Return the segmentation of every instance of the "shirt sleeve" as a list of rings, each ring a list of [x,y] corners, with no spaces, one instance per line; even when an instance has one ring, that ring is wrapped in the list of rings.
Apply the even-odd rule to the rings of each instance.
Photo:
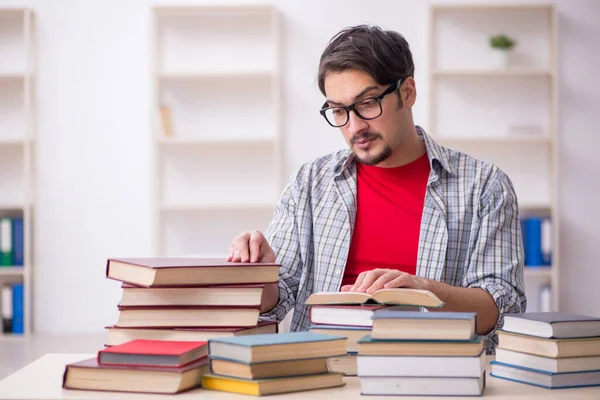
[[[296,179],[294,176],[288,183],[275,207],[273,219],[266,233],[266,239],[275,252],[277,262],[281,264],[278,281],[279,299],[275,307],[270,311],[261,315],[261,320],[269,320],[281,322],[290,310],[295,307],[302,267],[301,257],[299,247],[299,238],[296,220],[296,211],[297,207],[296,196]]]
[[[502,327],[504,314],[525,312],[527,303],[524,287],[523,265],[524,261],[523,247],[516,194],[512,183],[506,174],[494,167],[488,188],[483,191],[480,206],[480,226],[476,241],[471,256],[469,268],[463,282],[463,287],[481,288],[487,291],[493,298],[499,311],[499,317],[495,327],[488,336],[488,352],[492,352],[497,343],[496,329]]]

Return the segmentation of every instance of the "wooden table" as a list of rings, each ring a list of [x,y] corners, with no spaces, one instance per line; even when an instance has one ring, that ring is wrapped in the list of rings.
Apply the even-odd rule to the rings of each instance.
[[[62,390],[62,377],[66,364],[93,357],[96,354],[47,354],[39,359],[6,378],[0,382],[0,399],[133,399],[161,399],[176,400],[195,399],[236,400],[252,398],[249,396],[199,389],[193,390],[176,395],[157,395],[90,391],[68,390]],[[543,400],[566,399],[573,400],[600,399],[600,387],[579,388],[550,390],[491,377],[487,376],[487,385],[484,392],[485,398],[512,400],[527,400],[538,399]],[[345,386],[337,388],[309,391],[280,395],[268,396],[269,399],[302,400],[339,398],[344,400],[377,398],[373,396],[361,396],[359,379],[355,377],[345,377]],[[416,399],[437,398],[447,400],[457,397],[425,397],[397,396],[402,399]],[[385,396],[386,400],[395,396]]]

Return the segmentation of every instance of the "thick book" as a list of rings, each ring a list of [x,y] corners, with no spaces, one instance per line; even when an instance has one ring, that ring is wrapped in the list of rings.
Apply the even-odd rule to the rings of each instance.
[[[107,260],[106,273],[107,278],[143,287],[196,286],[263,283],[277,281],[280,265],[275,263],[238,263],[230,262],[220,258],[112,258]]]
[[[63,388],[84,390],[151,393],[172,394],[178,393],[201,385],[202,377],[208,370],[208,358],[206,357],[195,362],[179,368],[166,367],[132,366],[123,366],[103,365],[98,363],[96,358],[70,364],[66,366],[63,376]]]
[[[600,337],[596,338],[553,339],[510,333],[502,330],[497,330],[499,345],[496,347],[546,357],[562,358],[567,357],[594,356],[600,356]]]
[[[153,288],[147,288],[135,286],[127,284],[122,284],[122,297],[119,305],[122,306],[260,306],[261,299],[264,288],[263,284],[241,285],[229,285],[217,286]]]
[[[485,336],[480,335],[476,336],[470,340],[377,340],[372,338],[371,335],[366,335],[358,341],[358,350],[361,355],[372,356],[477,356],[484,350],[485,342]]]
[[[360,377],[361,395],[386,395],[427,396],[482,396],[486,383],[486,377],[483,373],[479,378],[467,377],[364,377]]]
[[[238,362],[227,359],[211,356],[210,365],[210,369],[212,374],[245,379],[268,379],[292,376],[318,374],[328,372],[326,358],[318,358],[295,360],[274,361],[248,364]]]
[[[373,323],[372,317],[375,312],[388,306],[380,305],[314,305],[309,307],[309,321],[313,324],[318,325],[320,324],[324,325],[347,326],[366,327],[370,328]]]
[[[307,332],[290,332],[277,334],[256,335],[228,338],[218,338],[209,340],[209,353],[211,357],[218,357],[245,363],[251,363],[313,358],[328,357],[346,354],[346,338],[342,336],[326,335]]]
[[[549,389],[570,388],[592,386],[600,386],[600,370],[579,372],[553,373],[534,369],[522,366],[505,364],[495,361],[491,361],[491,376]]]
[[[191,307],[119,307],[119,317],[116,326],[121,327],[217,327],[221,326],[226,327],[250,327],[256,325],[260,314],[260,307],[209,307],[193,306]]]
[[[208,349],[207,342],[203,341],[199,342],[188,342],[145,340],[134,340],[123,344],[110,347],[99,351],[97,357],[98,363],[108,365],[125,365],[152,366],[181,367],[188,364],[208,356]]]
[[[366,356],[359,353],[357,360],[357,372],[360,377],[367,376],[422,377],[420,376],[437,377],[465,377],[478,378],[484,373],[487,361],[484,350],[479,355],[475,356],[373,356]]]
[[[357,292],[321,292],[312,294],[305,303],[306,305],[345,304],[367,304],[371,303],[389,305],[407,305],[439,308],[446,304],[430,291],[418,289],[400,288],[393,289],[381,289],[372,294]]]
[[[125,328],[113,326],[106,327],[108,334],[107,344],[110,346],[118,345],[129,341],[138,339],[155,340],[190,341],[207,341],[214,338],[221,337],[226,337],[241,336],[257,334],[269,334],[278,332],[278,324],[274,321],[259,321],[255,326],[247,327],[207,327],[185,328],[159,328],[139,327]]]
[[[600,370],[600,356],[587,356],[559,358],[545,357],[504,349],[496,348],[496,359],[499,363],[524,366],[537,370],[555,373],[575,372]]]
[[[335,373],[325,373],[323,374],[309,375],[271,379],[255,380],[246,380],[235,378],[206,374],[201,381],[204,389],[258,396],[278,394],[343,386],[343,375]]]
[[[371,330],[370,327],[354,326],[325,325],[324,325],[310,325],[309,332],[320,334],[335,335],[343,336],[347,338],[347,352],[358,352],[358,341],[366,335],[370,334]]]
[[[507,314],[504,317],[504,324],[502,328],[504,331],[546,338],[570,338],[593,337],[600,337],[600,318],[563,312],[535,312],[531,313]]]
[[[476,334],[476,313],[470,312],[414,312],[399,310],[394,307],[376,311],[373,316],[373,326],[371,335],[373,339],[423,339],[430,340],[471,340]]]

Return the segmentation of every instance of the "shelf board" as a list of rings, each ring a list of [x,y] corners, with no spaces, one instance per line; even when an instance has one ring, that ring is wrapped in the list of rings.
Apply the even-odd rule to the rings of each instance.
[[[25,339],[26,337],[26,335],[22,334],[2,333],[0,331],[0,341],[20,341]]]
[[[19,138],[0,138],[0,146],[9,146],[22,145],[26,144],[30,141],[29,139]]]
[[[17,276],[24,275],[25,271],[25,270],[24,266],[0,266],[0,276]]]
[[[438,135],[434,136],[434,139],[444,146],[453,145],[480,144],[494,145],[505,144],[522,144],[527,143],[536,144],[551,144],[553,140],[549,137],[544,135],[532,134],[530,135],[515,135],[504,137],[455,137],[448,135],[441,137]]]
[[[552,206],[550,203],[519,203],[519,209],[522,211],[529,211],[527,212],[536,211],[547,211],[551,210]]]
[[[0,72],[0,81],[5,80],[18,80],[25,79],[25,78],[30,75],[25,73],[7,72]]]
[[[437,70],[432,73],[433,77],[488,77],[492,78],[499,77],[552,77],[552,71],[545,69],[509,69],[511,68],[503,70],[496,70],[492,69],[488,70],[471,70],[467,69],[447,70]]]
[[[259,144],[263,143],[266,144],[275,142],[275,137],[253,137],[250,135],[246,137],[235,138],[233,137],[219,138],[193,138],[171,137],[159,136],[157,140],[160,144],[171,145],[195,145],[218,144]]]
[[[275,76],[277,74],[274,70],[263,69],[257,70],[215,70],[199,71],[177,72],[160,73],[158,77],[162,80],[183,81],[217,79],[240,78],[266,78]]]
[[[500,11],[515,11],[519,12],[528,11],[549,11],[553,8],[551,4],[478,4],[470,4],[435,4],[431,6],[433,11],[489,11],[493,12]]]
[[[161,211],[196,211],[219,210],[243,210],[266,209],[273,209],[275,205],[275,201],[271,202],[257,203],[209,203],[201,204],[202,203],[195,204],[164,204],[160,206]]]

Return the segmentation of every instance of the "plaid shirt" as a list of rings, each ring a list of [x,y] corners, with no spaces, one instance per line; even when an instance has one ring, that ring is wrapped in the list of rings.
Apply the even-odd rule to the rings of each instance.
[[[502,326],[504,313],[525,312],[526,306],[523,279],[523,252],[516,194],[508,176],[496,166],[439,145],[417,125],[417,132],[425,143],[431,169],[427,185],[420,232],[416,275],[456,286],[484,289],[494,298],[500,314],[496,329]],[[282,266],[280,271],[278,304],[261,318],[281,321],[290,310],[294,310],[290,330],[295,331],[309,330],[308,308],[304,303],[312,293],[326,291],[339,291],[350,246],[356,213],[357,175],[354,154],[349,150],[342,150],[314,160],[300,167],[289,181],[275,208],[274,217],[266,233],[267,239]],[[487,352],[492,354],[498,341],[494,330],[488,335]]]

